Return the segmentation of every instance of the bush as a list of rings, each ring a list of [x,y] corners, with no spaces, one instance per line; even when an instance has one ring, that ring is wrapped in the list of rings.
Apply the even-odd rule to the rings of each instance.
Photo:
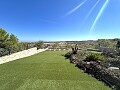
[[[90,53],[86,56],[86,60],[91,61],[95,61],[99,60],[100,61],[104,60],[104,56],[99,53]]]
[[[68,59],[71,57],[72,53],[73,52],[69,52],[65,54],[64,57],[66,57]]]
[[[0,48],[0,57],[4,56],[9,54],[9,51],[3,48]]]
[[[108,63],[111,67],[116,67],[120,68],[120,58],[108,58],[102,63],[104,64]]]
[[[86,57],[87,52],[82,50],[80,51],[78,51],[76,55],[75,53],[75,57],[81,60],[84,60]]]

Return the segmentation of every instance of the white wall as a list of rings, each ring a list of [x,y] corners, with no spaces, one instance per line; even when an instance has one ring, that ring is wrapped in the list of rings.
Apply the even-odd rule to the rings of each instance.
[[[46,51],[48,49],[41,49],[37,50],[36,46],[35,48],[33,48],[26,50],[15,53],[12,54],[7,56],[0,57],[0,64],[1,64],[12,61],[22,58],[30,56],[36,54],[40,52]]]

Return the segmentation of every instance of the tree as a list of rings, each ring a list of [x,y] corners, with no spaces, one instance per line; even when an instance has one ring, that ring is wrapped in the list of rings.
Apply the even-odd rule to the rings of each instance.
[[[0,28],[0,57],[8,54],[9,53],[7,49],[6,48],[6,44],[7,46],[6,42],[8,41],[9,35],[4,29]]]
[[[44,42],[43,41],[39,41],[34,45],[38,48],[37,49],[43,48],[44,44]]]
[[[108,39],[98,39],[97,43],[98,41],[97,46],[98,48],[103,47],[109,47],[113,48],[114,47],[114,43]]]
[[[1,56],[13,53],[14,52],[18,51],[18,43],[19,43],[18,39],[15,35],[11,34],[9,35],[4,29],[0,28],[0,50]]]
[[[4,29],[0,28],[0,48],[5,48],[5,45],[8,40],[9,36],[9,35]]]
[[[9,55],[11,53],[17,52],[19,49],[19,41],[17,37],[15,35],[11,34],[9,37],[8,41],[5,43],[8,45],[6,45],[9,51]]]

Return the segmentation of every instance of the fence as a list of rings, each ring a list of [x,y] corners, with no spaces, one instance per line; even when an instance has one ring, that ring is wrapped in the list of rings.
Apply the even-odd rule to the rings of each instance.
[[[33,48],[26,50],[15,53],[13,53],[13,54],[1,57],[0,58],[0,64],[1,64],[12,61],[22,58],[26,57],[39,53],[47,50],[47,48],[45,49],[38,49],[38,51],[36,47],[34,48]]]

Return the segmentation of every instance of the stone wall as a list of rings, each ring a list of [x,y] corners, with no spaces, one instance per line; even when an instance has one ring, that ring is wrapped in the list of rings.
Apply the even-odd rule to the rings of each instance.
[[[36,46],[35,48],[33,48],[26,50],[15,53],[13,53],[13,54],[1,57],[0,58],[0,64],[1,64],[12,61],[22,58],[27,57],[38,53],[48,50],[46,49],[41,49],[37,50]]]

